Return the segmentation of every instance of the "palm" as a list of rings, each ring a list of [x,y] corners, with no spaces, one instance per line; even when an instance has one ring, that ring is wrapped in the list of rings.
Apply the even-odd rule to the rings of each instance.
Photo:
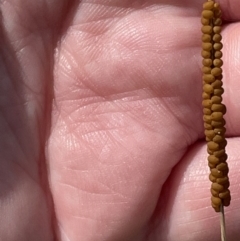
[[[34,1],[10,0],[1,4],[2,13],[1,84],[1,167],[0,171],[1,215],[0,236],[5,240],[52,240],[56,237],[58,241],[93,240],[206,240],[219,231],[212,227],[218,225],[217,218],[209,206],[209,196],[204,142],[197,141],[202,137],[201,108],[201,86],[199,49],[199,12],[202,4],[186,1],[183,7],[172,2],[172,6],[161,1],[98,1],[98,4],[75,1],[69,5],[63,1]],[[228,76],[225,97],[229,109],[227,117],[230,136],[238,136],[239,110],[237,91],[230,91],[239,88],[236,81],[239,75],[235,68],[239,62],[228,44],[238,41],[237,29],[229,25],[224,36],[227,47],[224,58],[233,59],[231,65],[225,65],[225,76]],[[230,167],[236,165],[238,138],[229,140]],[[237,170],[232,170],[231,175],[233,196],[237,191]],[[225,12],[237,20],[237,1],[232,1],[232,12]],[[229,210],[228,224],[239,222]],[[231,225],[232,241],[238,227]],[[239,207],[233,200],[230,210]]]

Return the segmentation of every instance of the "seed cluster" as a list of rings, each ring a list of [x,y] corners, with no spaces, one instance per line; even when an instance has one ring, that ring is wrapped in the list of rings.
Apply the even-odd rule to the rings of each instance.
[[[225,138],[225,121],[223,116],[226,112],[226,108],[222,101],[222,95],[224,91],[222,87],[222,69],[223,61],[221,60],[222,54],[221,50],[223,46],[221,42],[222,37],[221,34],[221,23],[222,25],[220,5],[213,0],[203,3],[202,20],[201,18],[202,26],[202,53],[203,61],[202,59],[203,68],[202,66],[203,78],[203,92],[202,96],[203,116],[205,132],[208,150],[208,163],[210,170],[209,178],[212,183],[211,188],[212,199],[211,197],[212,207],[219,213],[221,205],[228,206],[230,203],[231,197],[230,197],[228,173],[227,156],[225,149],[227,142]]]

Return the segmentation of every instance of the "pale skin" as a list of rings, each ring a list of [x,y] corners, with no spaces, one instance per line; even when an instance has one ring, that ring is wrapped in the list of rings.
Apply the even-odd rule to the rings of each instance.
[[[1,13],[0,84],[0,133],[1,164],[0,173],[0,240],[15,241],[54,241],[196,241],[219,240],[219,217],[210,206],[210,199],[206,147],[203,134],[201,99],[201,52],[200,14],[203,1],[191,0],[180,1],[176,0],[104,0],[81,1],[53,0],[9,0],[0,2]],[[223,29],[224,57],[224,102],[229,110],[226,115],[232,203],[226,210],[227,234],[231,241],[239,240],[240,210],[239,197],[240,165],[239,161],[240,107],[240,22],[240,2],[236,0],[220,0],[220,4],[224,10],[224,19],[228,21]]]

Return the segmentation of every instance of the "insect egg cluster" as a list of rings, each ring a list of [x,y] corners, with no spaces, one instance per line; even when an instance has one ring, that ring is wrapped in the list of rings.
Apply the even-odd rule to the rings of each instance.
[[[222,101],[222,95],[224,91],[222,84],[222,68],[223,63],[222,59],[222,52],[221,50],[223,46],[221,42],[222,37],[221,34],[221,26],[222,22],[221,17],[221,12],[219,4],[214,1],[209,1],[203,4],[202,19],[201,18],[202,26],[202,53],[203,61],[202,59],[203,68],[202,66],[203,78],[203,90],[202,99],[204,125],[208,151],[208,163],[210,170],[209,178],[212,183],[211,190],[212,197],[211,198],[212,206],[216,212],[220,212],[220,205],[228,206],[231,200],[229,186],[227,156],[225,149],[227,142],[225,138],[225,121],[223,116],[226,112],[226,108]]]

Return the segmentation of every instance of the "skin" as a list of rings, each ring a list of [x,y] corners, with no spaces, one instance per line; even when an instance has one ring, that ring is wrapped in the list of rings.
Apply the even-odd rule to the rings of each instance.
[[[203,137],[201,98],[201,50],[200,15],[203,1],[191,0],[178,1],[174,0],[94,0],[90,1],[44,0],[1,0],[0,5],[1,10],[0,85],[0,149],[1,157],[0,180],[0,240],[71,241],[193,241],[219,240],[219,217],[210,206],[210,199],[206,147]],[[223,32],[224,56],[224,102],[229,110],[226,115],[230,174],[232,198],[231,206],[226,209],[227,235],[231,241],[239,240],[240,210],[239,193],[240,165],[239,161],[240,107],[240,54],[240,2],[236,0],[221,0],[225,23]]]

